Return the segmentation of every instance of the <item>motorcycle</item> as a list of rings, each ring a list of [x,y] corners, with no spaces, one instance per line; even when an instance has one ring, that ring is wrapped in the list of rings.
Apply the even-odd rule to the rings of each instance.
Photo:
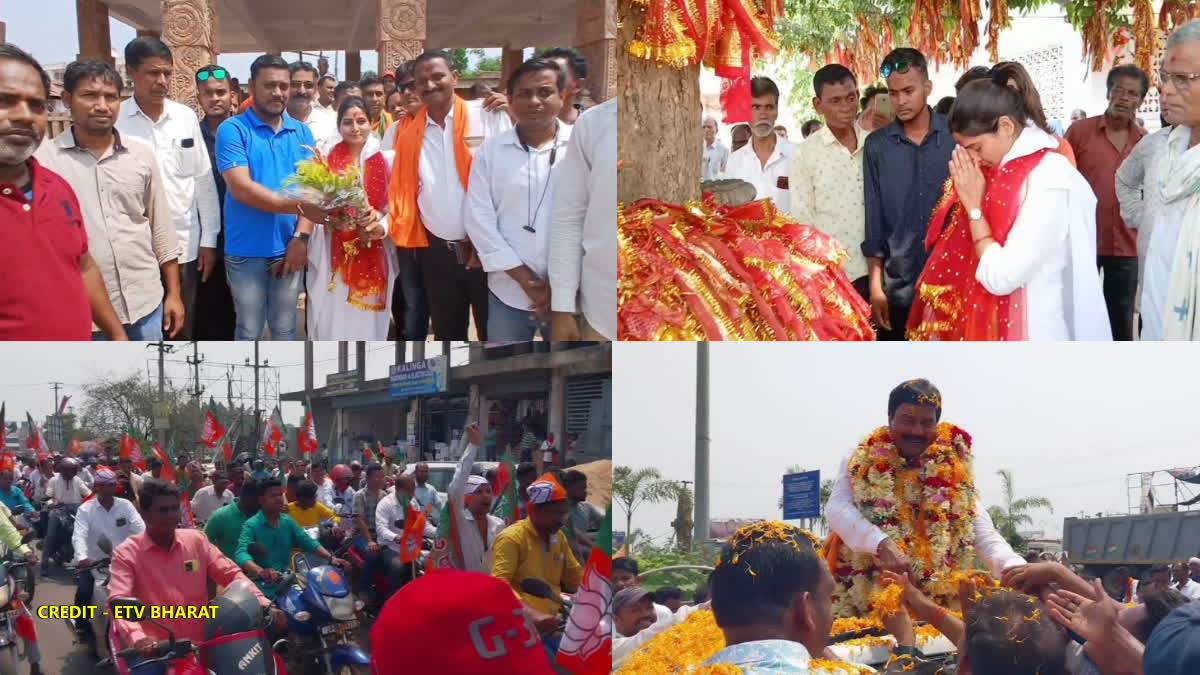
[[[0,598],[0,675],[17,675],[19,661],[28,659],[28,655],[21,651],[17,623],[29,610],[25,609],[31,601],[31,595],[28,584],[33,576],[29,571],[25,559],[6,549],[0,557]],[[33,536],[33,532],[28,532],[21,541],[26,544]],[[32,613],[26,617],[32,627]]]
[[[93,658],[98,659],[111,655],[111,649],[106,638],[110,621],[106,608],[109,595],[108,586],[110,579],[110,556],[112,549],[111,541],[102,534],[96,545],[106,554],[105,558],[92,562],[89,566],[81,567],[69,563],[63,567],[69,571],[74,572],[76,576],[86,574],[93,575],[93,593],[91,606],[99,609],[89,618],[90,626],[75,619],[68,618],[64,619],[74,639],[74,644],[83,643],[87,645],[89,653]]]
[[[54,559],[60,566],[69,561],[73,558],[72,536],[75,523],[75,517],[79,504],[48,503],[48,518],[57,520],[56,537],[57,541],[43,541],[43,556]]]
[[[205,639],[198,645],[187,639],[176,639],[175,634],[163,625],[149,618],[141,619],[151,622],[167,633],[168,639],[157,643],[154,657],[137,664],[139,672],[144,664],[159,663],[167,665],[167,675],[286,675],[285,663],[279,650],[286,641],[281,640],[271,645],[265,631],[270,622],[270,610],[276,603],[262,609],[253,590],[244,582],[235,582],[210,603],[216,606],[215,614],[205,622]],[[113,648],[113,657],[99,662],[98,667],[113,667],[118,675],[131,675],[128,660],[139,652],[135,647],[122,648],[115,624],[109,628],[109,640]],[[145,609],[145,605],[137,598],[114,598],[111,606],[129,608],[129,612]],[[280,582],[278,591],[282,592],[284,586],[294,582],[294,577],[288,573]]]
[[[364,611],[368,624],[378,617],[383,605],[401,586],[391,587],[387,567],[381,562],[376,567],[371,579],[372,585],[376,592],[372,601],[366,604]],[[366,556],[352,545],[354,539],[349,539],[334,553],[339,557],[343,557],[349,561],[359,577],[359,584],[363,582],[361,575],[365,567]],[[434,544],[433,539],[423,538],[422,543],[422,550],[416,562],[414,575],[410,581],[424,575],[428,559]]]

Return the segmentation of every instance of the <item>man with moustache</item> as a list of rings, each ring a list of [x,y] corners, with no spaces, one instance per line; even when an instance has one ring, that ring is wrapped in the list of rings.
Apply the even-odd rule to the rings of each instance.
[[[108,297],[99,267],[89,252],[87,236],[78,199],[65,179],[33,158],[45,134],[47,100],[50,88],[49,76],[32,56],[12,45],[0,43],[0,221],[7,225],[0,229],[0,340],[90,340],[93,321],[112,339],[126,339],[125,333]]]
[[[215,260],[207,279],[202,278],[197,289],[195,333],[196,339],[230,341],[234,338],[235,316],[232,295],[227,281],[224,260],[224,218],[223,209],[217,209],[221,216],[222,230],[218,235]],[[217,167],[215,151],[216,132],[221,123],[230,118],[233,109],[235,97],[229,72],[219,65],[209,64],[198,70],[195,77],[197,89],[197,100],[204,114],[200,124],[201,133],[207,150],[220,204],[224,203],[226,188],[225,182]]]
[[[82,217],[109,296],[127,335],[134,340],[162,340],[165,328],[171,336],[182,329],[183,310],[180,296],[179,243],[173,215],[165,195],[163,180],[153,148],[141,141],[127,137],[115,129],[122,79],[113,67],[101,61],[82,61],[69,64],[63,75],[63,102],[71,111],[72,127],[36,151],[40,162],[68,180],[78,191]],[[97,326],[92,338],[104,340],[105,334]]]
[[[297,163],[309,157],[314,140],[311,130],[284,112],[290,88],[290,67],[280,56],[267,54],[252,62],[250,85],[254,103],[248,110],[221,124],[217,131],[217,164],[228,186],[225,201],[226,242],[225,247],[227,273],[237,313],[236,340],[259,340],[267,323],[275,340],[295,340],[297,305],[308,253],[308,239],[316,222],[322,222],[329,213],[314,204],[280,194],[283,181],[295,171]]]
[[[287,111],[296,120],[307,125],[311,130],[318,147],[323,147],[327,144],[331,145],[341,138],[337,130],[336,113],[330,114],[315,104],[317,94],[317,70],[309,62],[299,61],[290,64],[289,69],[291,77],[289,90],[290,94]]]
[[[318,107],[334,115],[336,120],[336,110],[333,106],[334,98],[334,92],[337,82],[335,78],[329,75],[322,75],[318,82],[318,96],[317,107]]]
[[[751,131],[752,135],[750,143],[730,155],[727,165],[727,172],[730,178],[743,180],[756,187],[756,199],[770,198],[777,209],[790,214],[789,174],[794,145],[776,134],[774,129],[778,115],[779,89],[771,79],[762,76],[751,79],[752,113]]]
[[[559,120],[567,78],[565,71],[550,59],[538,58],[524,62],[508,79],[509,106],[518,119],[515,128],[485,141],[474,156],[464,212],[466,231],[479,254],[484,271],[488,273],[488,335],[493,339],[529,341],[539,332],[543,339],[550,339],[550,289],[548,279],[550,219],[554,197],[553,167],[557,157],[564,156],[572,125]]]
[[[896,120],[867,136],[863,152],[865,219],[865,239],[862,243],[862,253],[867,259],[872,320],[880,340],[904,340],[906,323],[914,299],[915,283],[926,262],[925,236],[928,222],[948,177],[950,156],[956,144],[943,117],[934,113],[927,100],[932,90],[925,57],[914,48],[898,48],[889,53],[881,65],[880,74],[886,81]]]
[[[393,120],[390,114],[385,109],[385,103],[387,95],[384,80],[378,77],[371,77],[360,81],[359,85],[363,98],[367,105],[367,114],[374,134],[381,139]]]

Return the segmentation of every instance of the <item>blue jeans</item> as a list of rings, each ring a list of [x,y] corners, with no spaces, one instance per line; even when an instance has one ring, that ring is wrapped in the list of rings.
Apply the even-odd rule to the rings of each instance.
[[[373,588],[373,580],[375,572],[381,561],[381,554],[371,554],[368,552],[366,539],[361,535],[357,535],[354,539],[353,544],[354,548],[365,557],[362,570],[361,589],[365,591]]]
[[[531,311],[516,309],[506,304],[495,295],[489,291],[488,302],[487,336],[489,340],[502,340],[529,341],[539,332],[544,340],[550,340],[550,327],[548,322],[540,322],[533,318]]]
[[[236,314],[235,340],[256,340],[261,338],[265,324],[270,326],[272,340],[287,341],[296,340],[297,303],[302,286],[302,272],[297,272],[282,278],[273,276],[270,271],[271,266],[283,260],[283,256],[270,258],[226,256],[225,261],[227,279],[232,293]]]
[[[163,337],[162,327],[163,321],[163,310],[161,302],[158,307],[148,315],[131,324],[125,324],[124,328],[129,341],[161,341]],[[92,341],[108,341],[108,337],[103,332],[97,331],[92,334]]]

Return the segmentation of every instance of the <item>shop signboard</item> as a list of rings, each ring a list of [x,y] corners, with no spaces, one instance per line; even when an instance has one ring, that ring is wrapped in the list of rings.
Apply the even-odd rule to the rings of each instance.
[[[441,393],[447,391],[448,377],[448,359],[444,356],[438,356],[433,358],[409,363],[395,364],[390,367],[390,393],[392,397],[400,398]]]
[[[359,374],[358,370],[353,370],[330,374],[327,377],[327,382],[326,389],[327,393],[332,394],[351,393],[357,391],[360,383]]]

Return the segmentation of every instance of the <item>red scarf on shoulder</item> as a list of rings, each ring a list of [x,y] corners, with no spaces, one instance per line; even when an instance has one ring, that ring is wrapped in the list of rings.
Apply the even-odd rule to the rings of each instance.
[[[927,230],[926,247],[932,249],[929,259],[916,284],[916,294],[907,327],[910,340],[952,341],[959,340],[1017,341],[1027,339],[1025,288],[1020,288],[1008,295],[998,296],[990,293],[975,279],[978,262],[967,216],[952,187],[948,185],[943,197],[935,209]],[[992,236],[1001,246],[1005,243],[1021,207],[1023,187],[1030,173],[1050,150],[1044,149],[1008,162],[998,169],[982,167],[987,186],[981,210],[992,229]]]
[[[356,232],[352,230],[339,230],[330,228],[330,255],[331,273],[329,289],[333,287],[335,277],[339,275],[348,289],[347,302],[363,310],[381,311],[387,308],[388,282],[388,269],[382,245],[377,243],[367,246],[360,241]],[[387,165],[382,153],[375,153],[363,162],[361,178],[370,205],[379,212],[385,211],[388,204],[387,196],[388,176]],[[334,146],[329,152],[327,160],[330,169],[341,173],[358,162],[344,141]]]

